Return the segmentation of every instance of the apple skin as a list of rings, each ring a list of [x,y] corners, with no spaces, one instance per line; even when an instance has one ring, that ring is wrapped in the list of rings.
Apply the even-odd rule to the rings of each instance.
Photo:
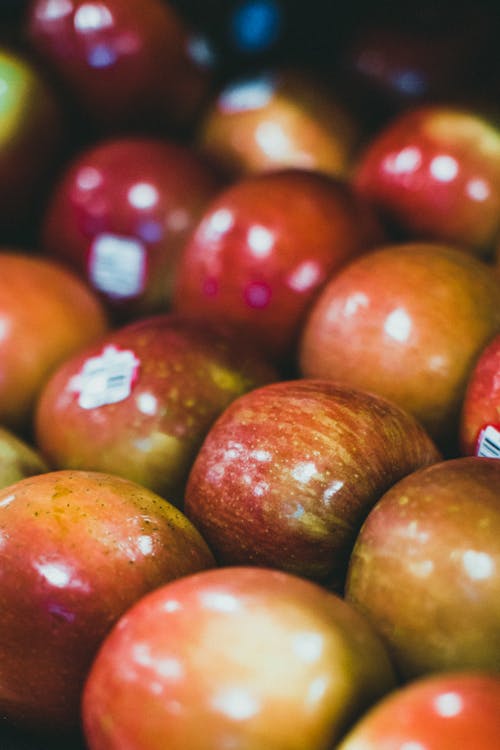
[[[220,179],[210,167],[185,146],[155,138],[120,137],[95,144],[77,156],[67,168],[55,189],[46,212],[42,234],[42,245],[49,255],[69,264],[101,295],[107,305],[121,317],[136,317],[167,309],[179,253],[209,199],[219,190]],[[127,254],[132,250],[138,263],[129,264],[127,273]],[[107,273],[102,276],[103,265]]]
[[[189,124],[197,115],[208,94],[211,78],[209,69],[197,63],[190,51],[191,32],[171,4],[160,0],[101,0],[97,5],[82,0],[68,0],[55,12],[51,0],[33,0],[28,9],[26,20],[26,33],[31,46],[42,61],[63,83],[80,110],[101,128],[122,130],[128,126],[151,127],[151,123],[176,127]]]
[[[330,280],[314,304],[304,327],[300,344],[300,364],[302,373],[308,377],[329,378],[380,394],[394,401],[418,418],[447,455],[456,455],[459,415],[469,375],[481,350],[500,329],[500,309],[498,305],[500,281],[480,260],[454,248],[430,243],[409,243],[384,246],[353,261]]]
[[[361,711],[394,686],[394,674],[381,643],[366,622],[339,597],[310,582],[291,575],[262,568],[220,568],[183,578],[145,597],[126,613],[104,642],[90,672],[83,695],[83,724],[89,750],[164,750],[218,750],[223,747],[238,747],[247,750],[328,750],[337,737]]]
[[[24,478],[49,471],[49,468],[39,453],[33,447],[9,430],[0,426],[0,488],[6,487]]]
[[[116,476],[89,472],[62,471],[48,473],[25,479],[0,491],[0,538],[2,542],[2,574],[0,582],[0,599],[3,613],[0,625],[0,712],[10,722],[26,728],[58,732],[78,727],[80,695],[84,680],[96,651],[108,631],[124,611],[147,592],[175,578],[210,567],[214,564],[212,555],[198,532],[178,509],[141,486]]]
[[[0,47],[0,219],[3,233],[7,227],[18,229],[21,223],[35,213],[35,204],[56,161],[63,135],[62,118],[58,102],[50,87],[29,60],[7,48]]]
[[[173,303],[174,309],[191,317],[224,322],[237,328],[244,336],[254,340],[275,362],[293,357],[298,332],[307,310],[330,275],[348,261],[382,240],[383,234],[380,224],[367,204],[356,196],[347,183],[328,176],[296,169],[288,169],[246,178],[226,188],[208,206],[199,224],[181,254],[177,273]]]
[[[221,564],[252,564],[278,568],[339,587],[343,579],[346,563],[362,521],[382,494],[401,477],[417,468],[440,460],[440,454],[421,426],[408,414],[384,399],[326,381],[298,380],[271,384],[247,393],[228,407],[209,432],[191,470],[186,489],[184,511],[201,532]]]
[[[368,516],[357,539],[350,562],[345,592],[346,598],[366,615],[384,638],[399,672],[406,679],[436,671],[478,669],[500,672],[500,476],[500,462],[494,459],[463,457],[442,462],[416,472],[400,481],[382,497]]]
[[[228,82],[201,120],[198,131],[197,144],[201,150],[234,177],[286,168],[298,168],[322,172],[336,176],[344,176],[348,172],[359,137],[359,126],[349,112],[315,76],[296,70],[272,70]]]
[[[460,428],[461,450],[464,455],[477,455],[481,448],[481,437],[484,429],[489,427],[500,432],[500,334],[498,334],[482,351],[470,375],[462,407]]]
[[[404,747],[429,750],[454,750],[458,747],[462,750],[489,750],[500,745],[500,677],[484,672],[463,672],[422,678],[390,694],[366,713],[338,746],[338,750],[399,750]]]
[[[72,273],[53,261],[6,249],[0,249],[0,313],[2,333],[0,344],[0,420],[2,425],[16,431],[28,428],[35,401],[46,380],[62,361],[106,332],[108,324],[102,305],[89,288]]]
[[[181,502],[185,480],[200,444],[212,423],[232,400],[247,390],[278,378],[275,371],[244,343],[238,343],[205,326],[167,314],[140,320],[118,329],[63,363],[46,384],[37,406],[35,418],[36,444],[51,466],[58,468],[88,469],[113,473],[126,477],[160,494],[176,504]],[[114,404],[106,397],[100,406],[95,400],[81,406],[83,390],[79,392],[74,379],[81,379],[83,369],[94,356],[100,358],[109,346],[120,352],[130,352],[137,362],[128,390]]]

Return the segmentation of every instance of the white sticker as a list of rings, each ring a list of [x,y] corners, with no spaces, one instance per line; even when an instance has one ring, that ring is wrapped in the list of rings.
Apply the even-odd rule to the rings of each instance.
[[[140,362],[131,350],[120,350],[111,345],[107,345],[100,355],[88,359],[84,364],[80,372],[71,378],[68,387],[70,391],[79,394],[78,403],[82,409],[90,409],[119,402],[128,397],[137,378]]]
[[[488,425],[487,427],[481,430],[477,443],[476,454],[479,457],[494,458],[500,459],[500,431],[492,425]]]
[[[275,92],[276,86],[276,81],[273,76],[267,75],[251,79],[236,82],[230,85],[222,91],[219,97],[218,102],[219,109],[229,113],[255,110],[265,107],[270,101]]]
[[[113,298],[122,299],[138,296],[144,289],[146,270],[146,251],[144,245],[136,239],[109,234],[100,234],[94,240],[90,249],[88,265],[88,272],[89,278],[95,288]]]

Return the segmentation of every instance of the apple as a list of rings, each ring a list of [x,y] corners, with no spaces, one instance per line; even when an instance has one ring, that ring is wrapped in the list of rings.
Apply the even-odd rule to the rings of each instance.
[[[37,68],[24,56],[5,47],[0,47],[0,224],[4,233],[7,227],[19,229],[21,224],[36,213],[36,204],[50,172],[54,167],[63,133],[61,112],[54,93]]]
[[[398,750],[403,748],[433,750],[489,750],[500,745],[500,677],[486,672],[460,672],[423,678],[391,693],[372,708],[354,727],[340,744],[337,750]]]
[[[142,598],[121,619],[104,642],[92,666],[83,694],[83,726],[89,750],[204,750],[239,747],[248,750],[278,750],[289,749],[328,750],[357,714],[394,686],[395,676],[382,644],[362,617],[339,597],[310,582],[288,574],[267,569],[241,567],[207,571],[175,581]]]
[[[196,117],[209,91],[211,75],[208,67],[209,55],[199,55],[200,43],[171,4],[163,0],[100,0],[96,3],[85,0],[31,0],[26,19],[26,31],[30,44],[40,58],[64,84],[69,96],[74,99],[80,111],[100,126],[117,131],[133,125],[145,128],[187,125]]]
[[[316,76],[297,70],[273,70],[251,74],[236,80],[229,81],[221,90],[213,103],[199,123],[197,143],[202,150],[231,174],[235,176],[290,167],[319,171],[338,176],[347,174],[359,136],[358,127],[347,108],[332,95],[329,89]]]
[[[418,418],[448,456],[456,455],[459,416],[468,378],[478,355],[491,338],[500,331],[500,281],[483,262],[455,248],[433,243],[408,243],[384,246],[353,261],[330,280],[314,304],[303,330],[300,346],[301,371],[308,377],[329,378],[380,394],[394,401]]]
[[[162,498],[142,487],[123,478],[95,472],[58,471],[27,478],[0,491],[0,536],[2,552],[2,571],[0,581],[0,597],[3,613],[0,624],[0,713],[12,724],[56,733],[75,728],[78,724],[80,694],[85,677],[98,647],[111,627],[126,609],[147,592],[173,579],[212,566],[213,558],[201,536],[181,512]]]
[[[209,200],[219,188],[219,179],[211,168],[187,147],[164,139],[140,137],[119,137],[94,144],[76,157],[67,167],[51,197],[44,221],[42,244],[47,254],[71,265],[101,296],[109,308],[122,317],[133,317],[167,309],[179,253]]]
[[[304,379],[270,384],[245,394],[227,408],[210,430],[194,462],[186,488],[184,511],[201,532],[221,564],[251,564],[275,567],[338,587],[342,582],[346,563],[362,521],[385,490],[403,476],[419,467],[441,460],[438,451],[421,426],[409,415],[385,399],[330,382]]]
[[[330,275],[349,260],[380,240],[384,235],[370,207],[357,197],[345,182],[322,174],[295,169],[287,169],[246,178],[226,188],[208,206],[200,222],[181,254],[177,272],[173,302],[174,309],[191,317],[224,322],[233,326],[243,335],[253,340],[275,361],[291,359],[296,345],[297,334],[309,306]]]
[[[480,354],[470,375],[462,407],[460,429],[461,447],[463,455],[477,455],[495,458],[500,458],[500,335],[498,333]]]
[[[359,158],[355,168],[354,183],[361,195],[372,201],[382,215],[400,228],[409,239],[424,239],[458,244],[472,254],[484,256],[492,253],[500,228],[500,130],[477,113],[449,105],[434,104],[403,112],[392,120],[373,138]]]
[[[398,671],[405,678],[446,670],[481,669],[500,672],[500,461],[476,457],[463,457],[438,463],[409,475],[388,490],[369,514],[356,541],[350,562],[345,592],[348,600],[369,618],[386,642]]]
[[[274,370],[243,342],[237,342],[204,325],[185,320],[175,315],[165,314],[137,321],[114,331],[94,344],[80,351],[61,365],[46,384],[37,404],[35,419],[36,444],[51,466],[61,469],[87,469],[118,474],[153,490],[175,503],[181,503],[185,480],[200,444],[213,421],[232,400],[247,390],[277,378]]]
[[[0,488],[6,487],[26,477],[49,471],[49,469],[42,457],[32,446],[9,430],[0,426]]]
[[[25,254],[12,249],[2,248],[0,254],[0,419],[2,425],[15,430],[28,429],[34,404],[47,379],[63,360],[107,331],[107,320],[101,305],[90,289],[72,273],[50,260]]]

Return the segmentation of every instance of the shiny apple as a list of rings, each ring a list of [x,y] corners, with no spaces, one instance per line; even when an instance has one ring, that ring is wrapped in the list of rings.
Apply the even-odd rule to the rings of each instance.
[[[481,455],[487,457],[500,458],[500,334],[498,334],[481,353],[469,378],[462,408],[460,428],[461,448],[464,455]]]
[[[42,244],[48,254],[70,264],[101,296],[109,307],[122,316],[131,317],[167,309],[179,253],[209,199],[219,187],[219,180],[212,169],[185,146],[154,138],[122,137],[95,144],[74,159],[68,167],[54,190],[44,221]]]
[[[382,231],[372,211],[344,182],[318,173],[290,169],[246,178],[225,189],[209,205],[195,231],[181,254],[176,280],[173,304],[176,310],[192,317],[229,323],[278,361],[292,356],[306,311],[324,283],[338,268],[381,239]]]
[[[347,173],[359,137],[358,126],[348,110],[315,76],[294,70],[273,70],[231,81],[224,86],[199,125],[198,144],[203,151],[232,175],[242,175],[288,167],[309,169],[339,176]]]
[[[162,498],[130,481],[111,475],[88,472],[63,471],[47,473],[23,480],[0,491],[0,538],[2,545],[2,574],[0,580],[0,599],[4,605],[0,626],[0,712],[10,723],[38,730],[61,732],[78,726],[80,691],[98,646],[120,615],[145,593],[173,579],[211,566],[214,559],[200,535],[183,514]]]
[[[186,321],[174,315],[160,315],[133,323],[114,331],[103,339],[79,352],[60,366],[47,383],[38,402],[35,419],[36,444],[50,464],[57,468],[89,469],[114,473],[138,482],[177,503],[181,502],[185,479],[201,442],[212,423],[233,399],[250,389],[277,378],[274,371],[243,342],[238,343],[203,325]]]
[[[26,477],[47,472],[49,469],[42,457],[32,446],[12,432],[4,427],[0,427],[0,488],[6,487]]]
[[[26,20],[27,34],[32,47],[43,61],[65,85],[69,96],[75,100],[77,107],[99,125],[120,130],[129,125],[160,126],[162,122],[171,125],[187,124],[194,118],[208,93],[210,78],[206,64],[210,61],[206,51],[200,56],[203,46],[170,3],[163,0],[101,0],[97,3],[86,0],[31,0]]]
[[[491,123],[474,112],[438,104],[404,112],[392,120],[372,140],[361,155],[355,169],[354,182],[361,194],[373,202],[383,216],[398,227],[410,239],[436,240],[458,244],[471,253],[484,256],[492,253],[500,227],[500,130]]]
[[[52,261],[3,248],[0,252],[0,420],[3,425],[17,430],[28,427],[35,401],[46,380],[62,361],[84,346],[104,334],[107,328],[107,321],[101,305],[90,289],[72,273]]]
[[[286,748],[329,749],[350,721],[394,685],[394,674],[381,643],[361,616],[340,598],[305,580],[281,572],[252,568],[225,568],[185,577],[146,596],[124,615],[102,646],[89,675],[83,695],[83,723],[89,750],[165,750],[219,750],[224,747],[237,747],[249,750],[282,750]]]
[[[486,672],[461,672],[454,674],[447,673],[421,679],[393,692],[373,707],[354,727],[340,744],[337,750],[393,750],[405,748],[424,748],[430,750],[490,750],[500,744],[500,677]]]
[[[500,462],[494,459],[465,457],[439,463],[416,472],[400,481],[383,496],[368,516],[358,537],[351,558],[346,587],[346,598],[367,616],[386,641],[398,672],[405,678],[451,669],[483,669],[500,673],[500,634],[498,626],[500,618]]]
[[[346,563],[362,521],[382,494],[401,477],[417,468],[440,460],[439,454],[428,436],[413,418],[391,403],[376,396],[324,381],[298,380],[267,385],[244,395],[227,408],[209,432],[191,470],[185,496],[184,512],[201,531],[221,564],[251,564],[271,566],[337,586],[341,585]]]
[[[40,192],[55,165],[63,132],[61,114],[58,103],[52,90],[36,67],[22,55],[9,49],[0,47],[0,223],[4,233],[7,226],[18,228],[21,220],[32,219],[36,211],[36,203],[40,198]]]
[[[309,377],[329,378],[377,393],[393,400],[418,418],[449,456],[456,453],[459,415],[469,375],[481,350],[500,329],[500,310],[499,305],[500,281],[483,262],[457,249],[431,243],[411,243],[386,246],[355,260],[331,279],[314,304],[303,331],[300,348],[302,372]]]

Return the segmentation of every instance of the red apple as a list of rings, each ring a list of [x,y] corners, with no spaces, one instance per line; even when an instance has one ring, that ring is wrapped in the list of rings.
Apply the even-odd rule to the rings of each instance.
[[[500,130],[475,113],[443,105],[430,105],[403,113],[390,122],[368,145],[358,162],[355,172],[354,182],[361,194],[372,201],[382,214],[397,225],[410,237],[456,243],[471,253],[484,255],[492,252],[500,227]]]
[[[486,672],[464,672],[455,674],[442,674],[416,681],[392,693],[373,707],[354,727],[339,746],[338,750],[454,750],[489,750],[500,745],[500,677]]]
[[[69,165],[54,192],[44,222],[43,245],[49,254],[72,265],[103,297],[108,305],[123,315],[133,316],[167,309],[179,252],[210,198],[220,185],[212,169],[186,147],[154,138],[122,137],[92,146]]]
[[[209,205],[180,258],[173,304],[178,311],[193,317],[225,322],[235,327],[246,337],[252,339],[275,360],[290,358],[295,346],[297,335],[307,309],[328,277],[348,260],[358,255],[382,237],[381,229],[369,207],[355,195],[346,183],[318,173],[290,169],[247,178],[227,188]]]
[[[197,113],[207,94],[210,79],[206,68],[207,56],[202,60],[196,53],[200,46],[172,5],[164,0],[100,0],[96,3],[85,0],[31,0],[26,22],[28,37],[35,51],[63,82],[81,110],[99,124],[120,129],[131,124],[150,126],[158,121],[176,124],[190,122]]]
[[[0,223],[3,232],[8,225],[18,228],[21,219],[32,218],[41,189],[55,161],[62,134],[62,124],[59,106],[51,89],[39,72],[29,61],[19,54],[0,46]]]
[[[6,487],[26,477],[42,473],[49,470],[45,462],[37,451],[32,446],[9,430],[0,426],[0,488]]]
[[[251,388],[277,378],[274,371],[243,343],[239,345],[202,325],[186,321],[172,315],[163,315],[141,320],[117,330],[69,359],[54,373],[41,394],[36,413],[37,445],[52,466],[59,468],[89,469],[114,473],[138,482],[177,503],[181,501],[185,479],[201,442],[215,418],[235,398]]]
[[[500,280],[479,260],[454,248],[434,244],[417,243],[387,246],[354,261],[332,278],[315,303],[304,329],[301,344],[301,368],[306,376],[334,379],[390,398],[417,417],[447,453],[454,454],[460,411],[468,378],[476,358],[486,344],[500,329]]]
[[[350,562],[345,596],[368,617],[387,643],[399,673],[406,678],[437,671],[468,669],[500,670],[500,475],[500,462],[493,459],[466,457],[439,463],[409,475],[388,491],[369,514],[357,539]]]
[[[309,169],[335,175],[346,175],[358,138],[358,126],[348,111],[316,77],[294,70],[275,70],[229,82],[221,91],[199,126],[198,145],[212,158],[232,174],[241,175],[290,167]]]
[[[46,380],[62,361],[79,349],[104,334],[107,324],[103,310],[94,294],[73,274],[51,261],[2,249],[0,257],[0,420],[4,426],[21,429],[26,427],[30,419],[35,400]]]
[[[460,429],[461,447],[464,455],[478,455],[487,457],[500,458],[500,334],[498,334],[481,353],[469,378],[462,408]]]
[[[80,695],[84,680],[98,646],[120,615],[145,593],[173,579],[212,566],[213,559],[204,541],[182,513],[160,497],[133,483],[115,476],[96,473],[64,471],[48,473],[25,479],[0,491],[0,539],[2,554],[0,597],[3,612],[0,625],[0,710],[3,717],[13,724],[57,733],[77,726]]]
[[[383,492],[401,477],[419,467],[439,460],[440,456],[428,436],[413,418],[394,405],[378,397],[325,381],[300,380],[271,384],[246,394],[227,408],[209,432],[192,468],[185,494],[185,512],[206,538],[219,561],[224,564],[255,564],[275,567],[336,585],[342,580],[347,559],[362,521]]]
[[[125,614],[103,645],[93,665],[83,695],[83,723],[89,750],[208,750],[239,747],[248,750],[278,750],[289,749],[328,750],[349,722],[394,685],[394,677],[383,647],[363,618],[340,598],[311,583],[294,576],[265,569],[225,568],[182,578],[145,597]]]

